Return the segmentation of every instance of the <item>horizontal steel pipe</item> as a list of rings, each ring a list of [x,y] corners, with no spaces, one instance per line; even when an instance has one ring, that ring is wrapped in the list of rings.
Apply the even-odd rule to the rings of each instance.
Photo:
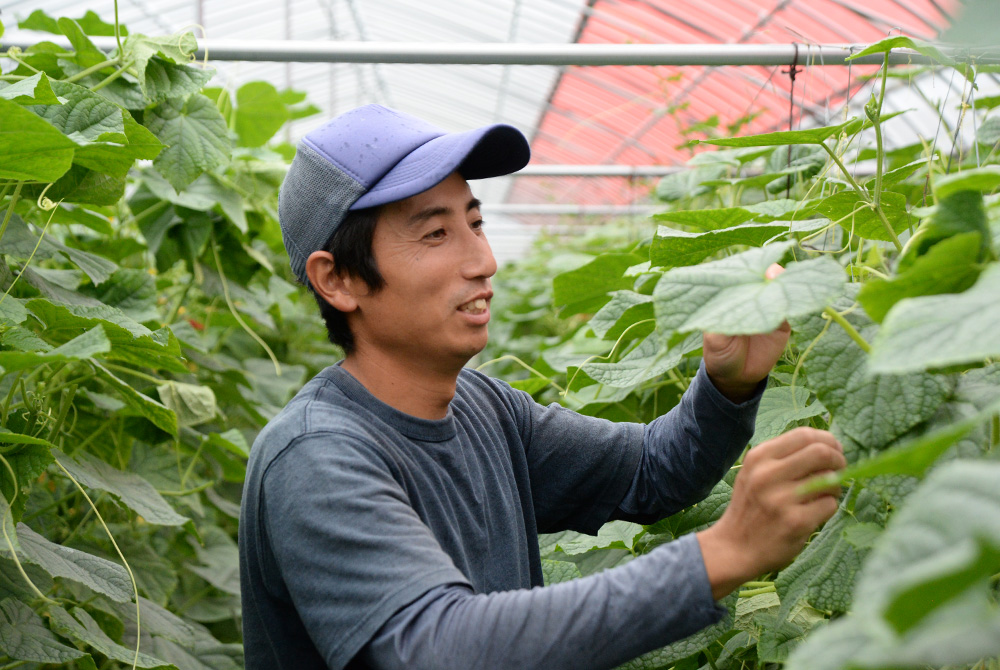
[[[796,61],[799,65],[845,65],[845,58],[862,49],[860,45],[755,44],[596,44],[526,43],[465,43],[306,41],[210,39],[199,40],[198,58],[223,61],[366,63],[541,65],[559,66],[568,65],[602,66],[609,65],[692,65],[696,66],[757,65],[766,66],[789,65]],[[891,54],[891,64],[932,64],[930,59],[916,52],[897,50]],[[23,33],[12,33],[2,40],[3,47],[15,46],[26,48],[38,40]],[[93,38],[94,44],[108,52],[116,45],[113,37]],[[976,53],[980,62],[995,62],[1000,54],[994,51]],[[882,64],[883,58],[879,53],[852,61],[858,63]],[[958,59],[969,58],[969,50],[952,50],[949,54]]]

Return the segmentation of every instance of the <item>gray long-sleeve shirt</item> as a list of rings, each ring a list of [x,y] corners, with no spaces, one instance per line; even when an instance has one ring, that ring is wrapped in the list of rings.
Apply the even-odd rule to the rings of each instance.
[[[647,522],[700,500],[735,461],[751,434],[759,395],[739,407],[723,398],[701,370],[679,406],[650,425],[618,424],[582,416],[556,406],[542,407],[504,383],[464,370],[447,417],[439,421],[417,420],[379,402],[345,371],[335,366],[318,375],[260,435],[252,450],[244,496],[240,543],[247,668],[399,667],[414,668],[606,668],[685,636],[713,622],[722,614],[712,599],[698,544],[692,536],[664,546],[624,566],[573,582],[542,588],[536,533],[572,529],[593,533],[611,517]]]

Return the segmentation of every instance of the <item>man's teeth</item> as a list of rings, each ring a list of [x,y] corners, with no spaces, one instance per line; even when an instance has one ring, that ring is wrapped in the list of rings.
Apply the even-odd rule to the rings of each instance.
[[[461,311],[476,313],[484,311],[487,307],[487,301],[484,299],[477,299],[465,304],[460,307]]]

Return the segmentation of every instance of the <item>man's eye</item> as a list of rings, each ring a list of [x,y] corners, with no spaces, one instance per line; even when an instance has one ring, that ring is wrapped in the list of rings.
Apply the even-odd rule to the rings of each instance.
[[[425,239],[436,240],[442,239],[445,235],[445,231],[442,227],[442,229],[438,229],[431,232],[424,236]]]
[[[470,224],[472,228],[476,230],[480,230],[484,227],[486,223],[483,219],[478,219],[480,220],[475,221]]]

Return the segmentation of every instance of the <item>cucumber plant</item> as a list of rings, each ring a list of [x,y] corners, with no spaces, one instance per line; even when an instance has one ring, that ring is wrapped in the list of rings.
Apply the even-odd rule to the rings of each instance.
[[[0,51],[0,377],[0,667],[236,669],[242,667],[236,528],[248,443],[304,380],[336,356],[311,303],[291,282],[276,218],[277,191],[294,149],[271,140],[285,122],[316,112],[302,94],[254,81],[234,90],[208,86],[213,72],[194,61],[195,39],[190,33],[148,37],[102,21],[91,12],[75,20],[35,11],[19,25],[69,40],[68,49],[44,39],[29,48]],[[115,47],[107,54],[93,44],[93,35],[116,35]]]
[[[800,424],[832,430],[844,445],[850,467],[827,478],[845,486],[840,508],[792,564],[775,574],[762,575],[728,599],[729,617],[703,632],[621,666],[630,670],[788,667],[794,669],[1000,667],[1000,362],[1000,185],[994,100],[979,105],[977,144],[945,156],[929,138],[887,152],[882,126],[895,121],[882,111],[890,49],[912,47],[965,75],[971,86],[984,68],[953,62],[932,47],[894,36],[861,52],[887,54],[863,116],[825,127],[705,141],[684,172],[663,179],[657,191],[668,202],[652,235],[632,225],[604,231],[578,242],[572,253],[543,241],[541,267],[564,268],[544,291],[524,277],[540,268],[502,278],[496,294],[512,291],[484,367],[502,373],[543,402],[555,401],[612,420],[649,421],[672,408],[698,368],[701,330],[739,335],[768,332],[787,319],[792,325],[791,342],[764,392],[751,446]],[[717,520],[728,502],[736,467],[702,503],[650,526],[613,521],[595,538],[569,533],[541,537],[546,578],[553,583],[614,566]],[[787,270],[773,281],[764,276],[771,262],[782,262]],[[848,166],[864,161],[873,166],[867,179],[857,176]],[[540,304],[540,294],[552,300],[557,313]],[[516,336],[508,351],[505,336]]]

